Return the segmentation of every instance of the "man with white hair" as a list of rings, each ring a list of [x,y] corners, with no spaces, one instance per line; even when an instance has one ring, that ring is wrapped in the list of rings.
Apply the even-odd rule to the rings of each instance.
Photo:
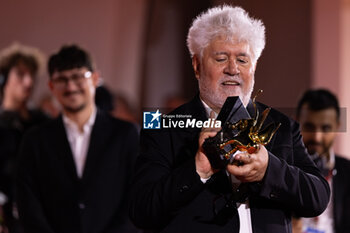
[[[256,152],[250,154],[246,151],[235,156],[238,163],[229,164],[222,170],[213,169],[202,146],[206,138],[215,136],[220,129],[178,128],[166,128],[154,130],[142,130],[141,135],[141,153],[137,160],[130,212],[131,217],[137,226],[157,232],[209,232],[235,232],[239,233],[264,232],[291,232],[291,213],[295,212],[302,216],[316,216],[323,212],[327,205],[330,193],[328,184],[309,157],[302,142],[298,124],[284,115],[272,109],[264,124],[278,122],[282,125],[267,146],[261,145]],[[251,117],[255,117],[251,95],[254,85],[254,75],[257,62],[265,45],[265,28],[261,21],[252,18],[240,7],[223,6],[210,9],[197,17],[190,28],[187,40],[195,75],[198,81],[200,93],[191,101],[181,106],[169,115],[186,115],[202,121],[213,117],[219,113],[227,97],[238,95]],[[267,106],[257,103],[258,112],[262,112]],[[241,188],[245,187],[244,195],[236,195],[243,192]]]

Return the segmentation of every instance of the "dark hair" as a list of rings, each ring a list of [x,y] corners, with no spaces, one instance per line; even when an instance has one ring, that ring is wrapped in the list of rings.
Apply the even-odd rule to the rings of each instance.
[[[0,62],[0,96],[2,100],[3,94],[3,90],[5,86],[8,79],[8,76],[12,68],[22,64],[28,68],[33,75],[37,75],[36,74],[39,68],[39,64],[35,56],[31,54],[22,53],[21,51],[17,51],[4,57]]]
[[[65,45],[60,49],[58,53],[52,55],[49,59],[48,66],[48,70],[50,77],[52,76],[54,72],[59,71],[70,70],[70,69],[86,67],[90,71],[94,71],[92,60],[90,56],[87,51],[84,50],[76,45]]]
[[[307,107],[311,110],[316,111],[332,108],[336,110],[337,118],[338,122],[339,121],[340,115],[340,109],[339,104],[337,98],[334,94],[329,91],[325,89],[317,89],[313,90],[309,90],[304,93],[302,97],[298,102],[296,114],[297,118],[299,118],[302,106],[307,103]]]

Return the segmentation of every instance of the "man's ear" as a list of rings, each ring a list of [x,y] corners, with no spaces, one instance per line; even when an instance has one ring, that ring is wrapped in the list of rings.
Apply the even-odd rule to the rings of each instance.
[[[51,91],[53,91],[53,84],[51,78],[50,78],[48,82],[48,86]]]
[[[92,73],[92,78],[91,76],[94,87],[97,87],[99,83],[100,79],[100,75],[99,72],[95,71],[93,72]]]
[[[198,56],[196,55],[195,54],[192,58],[192,65],[194,70],[195,76],[198,80],[200,77],[200,60]]]

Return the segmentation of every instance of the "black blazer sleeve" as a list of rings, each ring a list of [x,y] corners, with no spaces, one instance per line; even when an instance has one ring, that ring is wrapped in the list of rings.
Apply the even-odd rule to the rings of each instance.
[[[26,233],[54,233],[53,229],[51,228],[45,216],[43,207],[40,202],[39,197],[40,197],[38,187],[36,180],[39,180],[35,176],[35,171],[40,164],[36,156],[35,155],[38,148],[39,143],[37,140],[38,136],[34,130],[27,133],[24,137],[20,148],[18,164],[16,178],[16,195],[19,213],[21,222],[26,230]]]
[[[325,209],[329,201],[330,191],[328,183],[323,177],[310,158],[303,144],[299,129],[299,125],[293,121],[285,121],[284,125],[277,134],[273,147],[269,153],[269,158],[268,167],[262,185],[260,195],[268,199],[282,204],[295,212],[298,216],[309,217],[316,216],[322,213]],[[288,143],[287,138],[291,138],[292,143]]]
[[[136,225],[142,228],[160,228],[183,206],[192,200],[197,194],[203,190],[204,185],[200,180],[195,168],[194,154],[188,151],[183,151],[184,154],[188,153],[189,159],[179,165],[175,165],[173,148],[174,144],[179,143],[176,138],[172,142],[172,136],[167,130],[143,130],[141,133],[141,153],[136,162],[136,173],[133,181],[132,199],[130,211],[131,218]]]
[[[217,190],[228,186],[226,177],[219,176],[222,173],[216,173],[206,184],[202,183],[196,171],[194,158],[198,145],[198,137],[199,131],[186,132],[186,130],[162,130],[143,130],[141,136],[141,152],[136,164],[136,174],[133,181],[132,200],[130,211],[130,215],[134,223],[141,228],[153,228],[160,229],[164,228],[169,224],[175,225],[180,218],[195,219],[191,214],[195,212],[198,205],[210,206]],[[257,209],[266,216],[271,208],[277,208],[281,218],[287,218],[293,211],[302,216],[315,216],[321,213],[327,206],[330,194],[328,183],[322,176],[311,160],[302,142],[298,124],[281,114],[271,110],[269,117],[275,121],[283,124],[267,148],[269,155],[268,167],[264,179],[258,184],[252,182],[251,186],[257,186],[250,197],[250,209]],[[252,211],[252,218],[253,224],[262,221],[260,216],[253,214],[257,211]],[[285,219],[280,223],[285,225],[289,221]],[[203,203],[204,199],[208,203]],[[176,223],[172,222],[175,218]],[[228,192],[224,190],[222,193]]]

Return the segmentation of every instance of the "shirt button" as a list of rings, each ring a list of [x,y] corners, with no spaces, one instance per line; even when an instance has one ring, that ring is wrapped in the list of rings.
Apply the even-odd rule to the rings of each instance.
[[[190,188],[186,185],[184,185],[180,190],[180,192],[183,192],[188,190]]]

